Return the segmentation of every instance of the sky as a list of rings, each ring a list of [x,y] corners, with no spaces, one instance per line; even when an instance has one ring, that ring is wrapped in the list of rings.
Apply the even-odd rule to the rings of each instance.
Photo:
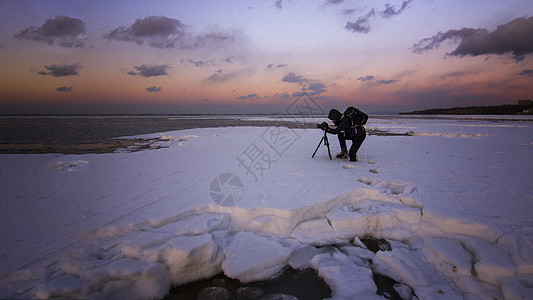
[[[0,0],[0,113],[236,113],[285,113],[293,103],[306,99],[324,110],[355,106],[369,113],[392,113],[434,108],[479,105],[515,104],[518,99],[533,99],[533,0],[405,0],[315,0],[244,0],[146,1],[126,0],[14,1]]]

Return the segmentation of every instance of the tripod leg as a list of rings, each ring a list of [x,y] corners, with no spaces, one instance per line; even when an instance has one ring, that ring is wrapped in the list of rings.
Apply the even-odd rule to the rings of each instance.
[[[329,142],[327,137],[326,134],[323,138],[325,139],[325,145],[327,146],[328,152],[328,154],[331,161],[332,159],[330,148]]]
[[[319,148],[321,144],[324,139],[324,138],[323,136],[319,143],[317,147],[312,156],[313,159],[315,155]]]

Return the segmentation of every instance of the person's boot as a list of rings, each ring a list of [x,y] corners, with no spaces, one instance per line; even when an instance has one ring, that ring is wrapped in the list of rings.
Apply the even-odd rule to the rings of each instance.
[[[337,158],[345,159],[349,158],[348,157],[347,151],[342,150],[339,154],[336,155]]]

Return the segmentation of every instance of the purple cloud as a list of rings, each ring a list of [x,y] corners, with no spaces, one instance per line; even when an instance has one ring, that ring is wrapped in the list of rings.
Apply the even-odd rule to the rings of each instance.
[[[394,8],[396,7],[389,4],[385,4],[385,10],[381,12],[381,15],[385,18],[390,18],[398,15],[402,13],[407,7],[410,2],[412,2],[412,0],[408,0],[403,2],[401,7],[397,10]]]
[[[74,63],[76,64],[55,64],[47,66],[45,66],[43,70],[37,71],[36,72],[37,74],[45,76],[48,75],[55,77],[61,77],[68,76],[79,75],[78,70],[82,68],[82,65],[78,63]]]
[[[71,92],[73,88],[68,86],[62,86],[55,89],[58,91],[61,92]]]
[[[372,75],[368,75],[361,77],[357,78],[357,80],[359,80],[363,82],[373,80],[374,78],[374,76]]]
[[[256,99],[260,97],[258,95],[254,93],[255,94],[250,94],[245,96],[241,96],[237,98],[241,100],[256,98]]]
[[[378,84],[380,84],[386,85],[398,82],[398,80],[380,80],[379,79]]]
[[[268,65],[265,68],[266,71],[272,71],[276,69],[285,68],[288,66],[285,64],[280,64],[276,65],[272,63]]]
[[[163,87],[161,87],[151,86],[153,87],[149,87],[145,89],[149,92],[153,92],[156,93],[161,92],[162,88]]]
[[[139,45],[141,45],[145,43],[152,47],[159,48],[175,48],[185,34],[185,25],[179,20],[162,16],[150,16],[143,19],[138,19],[129,27],[120,26],[110,31],[103,36],[105,39],[112,40],[135,42]]]
[[[518,62],[524,60],[527,54],[533,53],[533,17],[527,19],[523,18],[517,18],[510,22],[499,26],[494,31],[490,32],[486,29],[481,29],[465,28],[458,30],[451,30],[444,32],[440,32],[432,37],[421,40],[413,45],[413,52],[419,54],[432,49],[438,48],[442,42],[449,40],[460,41],[459,46],[447,55],[460,57],[467,56],[474,56],[494,54],[501,55],[507,53],[511,53],[514,60]]]
[[[221,83],[226,82],[239,77],[252,74],[253,72],[251,68],[244,68],[246,69],[237,70],[232,72],[226,73],[223,72],[222,69],[217,70],[214,74],[207,78],[207,79],[204,80],[209,83]]]
[[[520,76],[533,77],[533,70],[531,69],[526,69],[519,73]]]
[[[170,66],[169,64],[157,65],[147,65],[143,64],[139,66],[134,66],[134,70],[127,71],[126,74],[134,76],[139,75],[145,77],[154,77],[159,76],[168,75],[167,70]]]
[[[301,84],[307,81],[308,80],[304,77],[291,72],[290,73],[286,75],[282,78],[282,82],[295,83],[299,83]]]
[[[345,29],[351,32],[367,33],[370,31],[370,27],[369,20],[370,18],[375,16],[375,10],[373,9],[364,15],[359,17],[355,22],[347,22],[345,26]]]
[[[31,26],[22,30],[13,37],[20,40],[24,39],[34,41],[44,42],[50,45],[55,44],[68,48],[83,48],[87,39],[86,30],[83,21],[75,18],[71,18],[67,16],[57,16],[54,18],[47,19],[44,24],[39,27]]]

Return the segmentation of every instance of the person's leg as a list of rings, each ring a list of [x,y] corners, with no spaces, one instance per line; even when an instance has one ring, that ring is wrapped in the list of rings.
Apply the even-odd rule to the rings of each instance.
[[[358,132],[354,138],[353,138],[351,147],[349,153],[350,161],[357,161],[357,153],[362,144],[366,137],[366,132],[364,129],[359,132]]]
[[[339,143],[340,145],[341,151],[342,152],[337,155],[338,158],[347,158],[347,154],[348,152],[347,147],[346,140],[345,136],[343,132],[342,132],[338,134]]]

